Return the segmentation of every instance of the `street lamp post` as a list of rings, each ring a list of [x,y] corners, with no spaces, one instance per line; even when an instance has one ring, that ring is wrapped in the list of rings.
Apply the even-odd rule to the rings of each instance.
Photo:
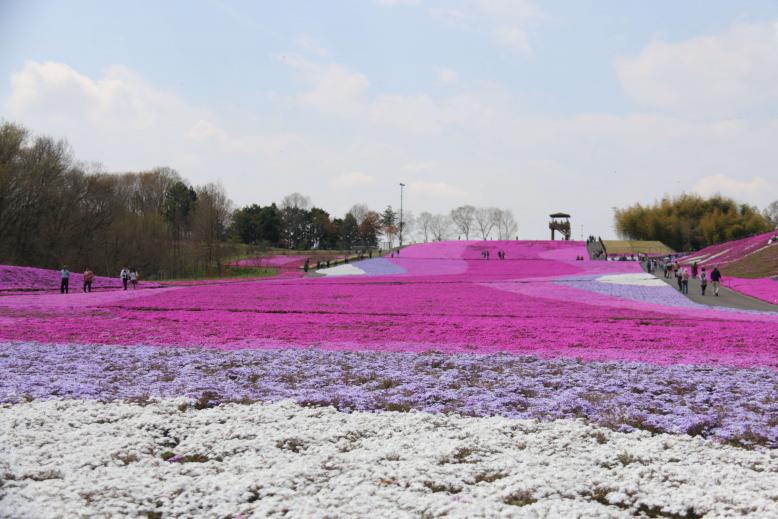
[[[403,191],[405,184],[401,182],[399,185],[401,189],[401,197],[400,212],[399,235],[399,248],[402,248],[403,238],[403,226],[404,228],[403,219]]]

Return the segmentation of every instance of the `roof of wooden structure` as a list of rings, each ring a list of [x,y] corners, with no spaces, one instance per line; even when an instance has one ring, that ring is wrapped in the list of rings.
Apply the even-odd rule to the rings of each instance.
[[[565,213],[554,213],[549,216],[552,218],[570,218],[570,215]]]

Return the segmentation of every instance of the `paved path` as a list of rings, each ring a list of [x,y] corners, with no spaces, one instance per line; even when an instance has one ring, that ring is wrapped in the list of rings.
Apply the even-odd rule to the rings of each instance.
[[[722,286],[720,288],[718,297],[714,296],[711,283],[709,282],[707,287],[705,296],[701,296],[701,289],[699,279],[689,279],[689,292],[687,297],[694,302],[715,307],[724,307],[748,310],[753,310],[773,312],[778,312],[778,306],[752,298]],[[675,277],[665,279],[662,272],[660,271],[653,274],[666,282],[677,290],[678,286]]]

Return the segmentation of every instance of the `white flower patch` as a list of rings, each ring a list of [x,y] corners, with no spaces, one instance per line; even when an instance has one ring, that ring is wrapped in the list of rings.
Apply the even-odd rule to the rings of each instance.
[[[665,282],[651,274],[640,272],[642,273],[629,273],[623,274],[607,275],[596,278],[597,282],[622,285],[643,286],[654,286],[659,287],[666,286]]]
[[[331,408],[309,408],[290,403],[227,405],[197,411],[191,400],[181,398],[142,405],[88,401],[41,401],[0,407],[0,508],[4,517],[23,518],[119,516],[210,517],[439,517],[534,517],[731,516],[778,517],[778,452],[748,451],[686,436],[619,433],[570,420],[545,423],[498,418],[470,418],[420,413],[341,413]]]
[[[731,249],[728,248],[713,254],[696,256],[692,256],[686,257],[682,259],[682,263],[689,265],[695,262],[699,264],[707,264],[718,257],[728,253]]]
[[[367,272],[353,265],[349,264],[343,264],[328,268],[316,270],[316,274],[321,274],[329,277],[348,276],[359,275],[363,275]]]

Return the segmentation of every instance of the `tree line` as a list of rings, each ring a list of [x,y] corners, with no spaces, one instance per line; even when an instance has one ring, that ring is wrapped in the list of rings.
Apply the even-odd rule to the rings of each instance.
[[[518,228],[511,210],[494,208],[479,208],[469,205],[458,207],[446,214],[432,214],[425,211],[416,216],[411,211],[405,211],[401,217],[390,205],[381,213],[371,210],[364,204],[356,204],[342,217],[333,217],[323,209],[313,206],[309,197],[298,193],[285,196],[280,205],[272,204],[264,207],[254,204],[236,210],[233,215],[234,235],[244,244],[261,244],[296,249],[340,249],[377,247],[382,240],[384,246],[391,248],[399,244],[400,236],[404,236],[404,243],[438,241],[456,238],[503,239],[515,239]]]
[[[518,228],[510,210],[461,206],[444,215],[423,212],[417,217],[407,210],[401,217],[391,205],[379,212],[357,203],[342,218],[314,205],[309,197],[296,192],[288,195],[279,202],[264,206],[252,204],[236,209],[220,184],[192,185],[173,169],[162,167],[143,172],[107,173],[99,166],[78,161],[66,141],[46,136],[35,136],[22,126],[7,122],[0,124],[0,262],[50,268],[68,265],[74,270],[89,266],[99,274],[114,275],[124,266],[136,268],[147,277],[184,277],[206,273],[220,273],[227,259],[248,250],[275,247],[300,250],[317,249],[363,249],[421,241],[437,241],[454,238],[512,239]]]
[[[756,207],[745,204],[739,204],[732,199],[717,195],[707,198],[694,194],[683,194],[677,197],[667,196],[651,205],[646,206],[638,204],[622,209],[614,208],[616,231],[622,238],[637,240],[658,240],[678,251],[687,251],[696,250],[710,245],[769,231],[778,225],[778,201],[774,202],[761,212]]]
[[[0,262],[54,268],[65,264],[74,269],[89,267],[102,274],[117,275],[122,266],[134,267],[147,275],[186,275],[211,269],[230,251],[227,242],[232,206],[222,187],[212,183],[193,187],[171,168],[161,168],[137,173],[107,174],[97,166],[76,161],[67,142],[45,136],[33,136],[22,126],[4,122],[0,127]]]

